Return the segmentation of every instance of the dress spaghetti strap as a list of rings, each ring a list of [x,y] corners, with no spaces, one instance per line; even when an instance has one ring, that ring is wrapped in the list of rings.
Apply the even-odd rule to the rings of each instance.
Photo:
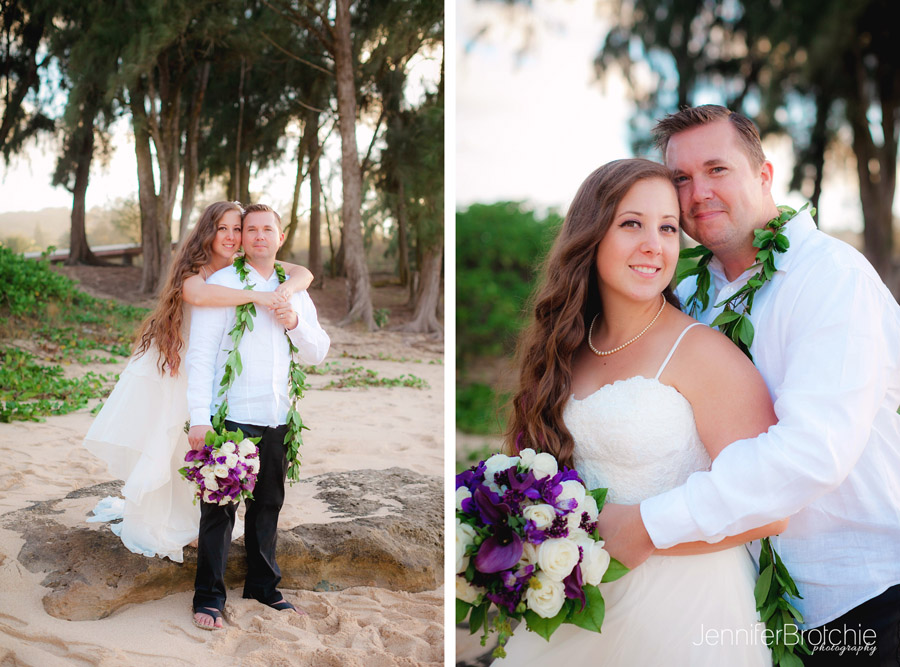
[[[671,348],[665,359],[662,363],[654,379],[659,380],[660,375],[664,370],[682,339],[689,329],[699,325],[704,325],[700,322],[695,322],[695,323],[688,325],[680,334]]]

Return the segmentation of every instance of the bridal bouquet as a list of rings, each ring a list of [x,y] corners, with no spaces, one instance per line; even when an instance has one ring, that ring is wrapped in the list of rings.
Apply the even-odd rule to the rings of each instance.
[[[596,530],[596,520],[606,496],[606,489],[587,491],[575,470],[560,468],[554,456],[524,448],[516,458],[497,454],[456,476],[456,609],[457,624],[468,618],[472,634],[483,628],[482,645],[492,629],[499,633],[499,643],[493,657],[505,657],[504,645],[512,632],[509,619],[523,620],[529,629],[548,639],[562,623],[571,623],[599,633],[606,608],[597,584],[619,578],[628,570],[606,552]],[[498,616],[491,624],[487,616],[492,605],[497,606]]]
[[[259,461],[257,444],[260,438],[245,438],[242,431],[231,432],[223,430],[221,434],[211,430],[206,436],[205,445],[199,450],[189,450],[185,456],[186,466],[178,470],[183,477],[196,485],[196,498],[204,502],[221,505],[236,503],[245,498],[253,498],[252,494],[259,469]]]

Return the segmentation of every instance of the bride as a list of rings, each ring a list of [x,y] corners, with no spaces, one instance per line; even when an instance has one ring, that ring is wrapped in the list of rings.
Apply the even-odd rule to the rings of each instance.
[[[514,399],[507,448],[528,447],[553,453],[561,464],[576,468],[589,488],[609,487],[608,502],[631,504],[680,484],[694,471],[706,469],[728,443],[763,432],[776,421],[767,389],[752,363],[726,337],[682,314],[670,287],[679,254],[679,204],[669,171],[663,166],[643,159],[617,160],[598,169],[581,185],[543,269],[543,279],[534,302],[534,319],[519,345],[520,386]],[[506,647],[508,658],[494,664],[547,666],[549,658],[562,658],[573,664],[634,665],[771,665],[771,660],[754,602],[755,567],[743,543],[784,530],[786,519],[714,544],[694,543],[659,552],[617,581],[599,585],[607,607],[600,635],[563,624],[548,641],[520,626]]]
[[[188,415],[186,400],[187,381],[182,362],[190,326],[191,306],[235,306],[251,302],[270,309],[310,285],[313,275],[304,267],[282,263],[290,277],[274,293],[232,289],[204,283],[209,276],[230,264],[241,245],[241,206],[236,202],[216,202],[207,207],[175,256],[156,308],[145,320],[138,335],[134,354],[85,437],[84,446],[108,464],[109,473],[125,482],[122,491],[123,499],[106,498],[99,503],[91,520],[107,521],[123,517],[122,523],[110,525],[129,550],[150,557],[157,555],[182,563],[183,547],[198,537],[200,506],[193,504],[193,489],[178,473],[189,447],[184,428]]]

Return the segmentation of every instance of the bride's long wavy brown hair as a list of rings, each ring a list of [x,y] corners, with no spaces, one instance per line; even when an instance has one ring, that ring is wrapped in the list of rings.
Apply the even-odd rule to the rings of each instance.
[[[561,465],[573,466],[574,441],[562,419],[563,409],[572,391],[573,361],[575,354],[584,342],[590,319],[603,310],[599,292],[596,259],[598,247],[610,226],[619,203],[636,182],[648,179],[661,179],[671,183],[671,172],[663,165],[644,159],[624,159],[611,162],[595,170],[581,185],[568,211],[561,229],[541,268],[538,286],[531,300],[534,315],[519,341],[516,358],[519,375],[518,389],[512,401],[512,412],[506,437],[506,452],[514,454],[526,447],[553,454]],[[663,293],[668,301],[678,306],[678,300],[668,286]]]
[[[177,251],[170,268],[165,285],[161,293],[156,307],[141,325],[134,351],[136,357],[145,354],[154,344],[158,352],[158,366],[161,374],[167,372],[177,376],[181,363],[181,354],[184,343],[182,335],[183,315],[182,289],[185,279],[196,274],[211,260],[213,242],[216,236],[219,221],[226,212],[232,210],[243,213],[238,203],[222,201],[211,204],[204,210],[194,228]]]

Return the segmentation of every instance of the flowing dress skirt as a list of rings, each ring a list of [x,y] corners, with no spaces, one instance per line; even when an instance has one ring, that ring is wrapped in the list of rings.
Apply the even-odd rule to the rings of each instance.
[[[643,564],[617,581],[599,585],[606,604],[606,616],[599,634],[566,624],[560,626],[548,642],[521,624],[507,644],[507,659],[494,661],[495,667],[551,667],[555,665],[597,665],[621,667],[667,666],[674,667],[771,666],[771,655],[765,643],[764,625],[758,622],[753,594],[756,572],[748,551],[742,546],[713,553],[688,556],[652,556]]]
[[[193,487],[177,472],[184,464],[184,456],[190,446],[183,428],[189,417],[186,402],[186,368],[176,377],[158,372],[156,347],[152,347],[147,353],[131,360],[86,435],[83,446],[107,463],[110,474],[125,481],[122,491],[124,502],[104,498],[95,510],[96,520],[108,520],[122,515],[123,523],[111,526],[131,551],[151,557],[155,555],[182,563],[182,548],[197,537],[201,506],[193,504]]]

